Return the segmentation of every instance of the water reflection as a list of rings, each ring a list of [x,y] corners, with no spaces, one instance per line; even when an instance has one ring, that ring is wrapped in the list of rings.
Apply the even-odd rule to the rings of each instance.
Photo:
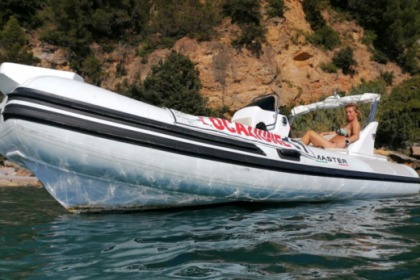
[[[0,218],[2,235],[0,244],[5,250],[0,251],[0,273],[15,278],[43,279],[47,278],[90,279],[94,278],[111,279],[118,277],[173,279],[253,279],[306,278],[323,277],[327,278],[342,277],[358,278],[369,274],[371,279],[381,279],[385,270],[392,280],[393,273],[409,278],[420,274],[418,263],[420,256],[420,197],[374,201],[358,201],[316,204],[259,205],[245,204],[227,205],[216,207],[119,214],[108,214],[74,215],[66,212],[42,190],[26,190],[1,190]]]

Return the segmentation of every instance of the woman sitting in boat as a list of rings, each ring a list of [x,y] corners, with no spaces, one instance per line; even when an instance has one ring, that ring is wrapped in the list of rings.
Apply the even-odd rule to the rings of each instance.
[[[316,147],[331,148],[346,148],[350,144],[358,140],[360,132],[360,125],[358,119],[360,114],[358,106],[356,104],[350,103],[345,106],[345,112],[348,123],[343,127],[334,132],[323,132],[319,134],[312,130],[307,131],[301,139],[302,143],[306,145],[311,144]],[[325,139],[323,136],[332,134],[336,134],[329,140]]]

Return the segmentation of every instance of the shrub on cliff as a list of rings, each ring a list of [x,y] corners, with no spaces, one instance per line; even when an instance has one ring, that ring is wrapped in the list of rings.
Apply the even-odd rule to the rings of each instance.
[[[379,58],[382,62],[389,58],[398,63],[407,71],[412,74],[416,74],[420,72],[420,63],[418,57],[418,41],[420,34],[420,22],[418,19],[420,15],[420,7],[418,0],[378,0],[374,1],[358,0],[329,0],[332,5],[346,11],[363,26],[365,30],[375,33],[376,36],[373,41],[374,48],[381,52],[375,54],[381,54],[375,60]]]
[[[260,22],[262,17],[260,11],[260,0],[233,0],[231,1],[227,1],[223,6],[224,15],[230,17],[232,23],[238,24],[241,28],[241,34],[233,40],[233,45],[239,49],[244,46],[258,57],[262,52],[262,44],[265,40],[265,29],[262,27]]]
[[[399,150],[403,151],[408,149],[413,143],[420,143],[420,76],[416,76],[398,86],[393,88],[391,95],[387,96],[383,96],[379,110],[378,119],[379,117],[380,122],[377,133],[377,138],[376,143],[378,147],[385,147],[394,150]]]
[[[354,67],[357,66],[357,62],[354,57],[353,52],[353,51],[350,47],[346,47],[335,54],[332,60],[334,65],[342,69],[343,73],[343,74],[347,75],[348,74],[353,75],[355,72]]]
[[[317,0],[304,0],[302,4],[306,19],[315,33],[309,36],[308,35],[308,40],[315,45],[321,46],[327,49],[332,50],[340,44],[340,39],[338,33],[330,27],[327,24],[321,13],[321,7],[322,3]]]
[[[352,87],[348,94],[351,95],[361,94],[366,93],[377,93],[383,95],[386,93],[386,81],[381,78],[377,78],[379,79],[368,81],[366,81],[362,80],[362,83],[354,87]]]
[[[34,57],[32,53],[29,49],[29,43],[27,38],[23,30],[20,26],[18,20],[12,16],[7,22],[3,29],[0,32],[0,62],[10,62],[21,63],[30,65],[35,63],[39,60]]]
[[[149,22],[143,27],[145,28],[143,34],[147,36],[159,33],[162,39],[165,38],[170,38],[177,39],[184,36],[194,37],[199,40],[209,40],[214,32],[213,27],[220,23],[221,19],[221,4],[217,1],[199,1],[195,0],[189,1],[167,0],[156,0],[152,1],[146,1],[151,3],[149,15]],[[161,42],[157,42],[158,46]]]
[[[261,15],[259,11],[260,5],[260,0],[231,0],[226,2],[223,6],[223,10],[225,15],[230,17],[232,23],[236,23],[239,25],[253,23],[258,24],[260,23]]]
[[[283,17],[285,7],[284,0],[268,0],[268,3],[267,12],[270,18],[271,17]]]
[[[0,0],[0,26],[4,26],[7,22],[12,16],[16,18],[23,27],[27,28],[36,26],[39,22],[35,15],[45,2],[44,0],[18,0],[20,1],[12,0]]]
[[[313,30],[316,30],[321,28],[326,25],[326,22],[322,15],[320,11],[320,1],[318,0],[304,0],[302,3],[302,7],[305,14],[305,17],[308,22]]]
[[[309,41],[315,45],[321,46],[325,48],[326,49],[331,50],[337,47],[340,43],[340,39],[338,33],[335,31],[330,27],[326,25],[316,30],[313,35],[309,36]]]
[[[99,61],[92,55],[90,55],[83,61],[82,65],[81,72],[83,76],[88,77],[88,81],[98,86],[99,86],[102,81],[104,77],[104,72],[101,68],[101,65]]]
[[[221,116],[229,110],[226,106],[218,110],[213,110],[207,107],[207,99],[201,96],[199,92],[202,86],[199,77],[199,73],[190,59],[182,54],[172,52],[166,59],[153,66],[151,72],[142,83],[135,84],[126,86],[126,89],[121,89],[126,95],[153,105],[175,109],[187,113],[197,115],[208,115]]]
[[[173,51],[166,59],[153,66],[151,72],[142,83],[140,82],[130,85],[125,85],[125,88],[119,89],[125,94],[131,97],[148,103],[153,105],[175,109],[187,113],[197,115],[210,115],[220,117],[229,111],[229,107],[225,106],[215,110],[207,107],[207,98],[200,95],[200,90],[202,86],[199,77],[199,72],[195,67],[192,61],[187,57],[179,53]]]

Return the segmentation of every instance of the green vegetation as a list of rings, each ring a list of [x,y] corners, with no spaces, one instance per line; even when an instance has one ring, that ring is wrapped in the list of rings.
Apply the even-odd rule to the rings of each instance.
[[[317,30],[321,28],[326,25],[326,22],[321,13],[321,8],[320,4],[321,4],[319,0],[305,0],[302,2],[303,8],[303,10],[305,14],[305,17],[308,22],[313,30]]]
[[[23,30],[20,26],[18,21],[15,17],[11,16],[4,26],[3,30],[0,31],[0,62],[13,61],[19,63],[32,64],[38,61],[33,55],[29,49],[28,40]]]
[[[210,1],[186,0],[182,1],[174,0],[156,0],[152,1],[143,1],[151,4],[151,9],[146,9],[151,11],[150,22],[144,25],[144,30],[143,35],[148,36],[159,33],[162,38],[169,38],[176,39],[184,36],[188,36],[196,38],[200,40],[206,40],[210,39],[213,32],[213,27],[220,23],[221,19],[219,15],[221,12],[221,5],[216,1]]]
[[[265,40],[265,29],[261,25],[260,0],[231,0],[226,2],[223,6],[223,11],[226,16],[230,17],[232,23],[238,24],[241,28],[241,34],[237,38],[233,40],[233,45],[239,49],[244,46],[257,56],[261,55],[262,51],[262,44]]]
[[[399,150],[402,152],[407,152],[407,149],[414,143],[420,143],[420,77],[418,75],[398,86],[393,89],[391,95],[383,96],[379,110],[378,118],[380,122],[377,133],[376,145],[379,147],[385,147],[394,150]]]
[[[313,35],[309,37],[309,41],[315,45],[322,46],[327,49],[330,50],[334,49],[336,47],[340,44],[339,34],[330,27],[326,25],[318,29],[317,29]]]
[[[67,0],[48,0],[40,11],[39,9],[37,16],[42,23],[39,31],[41,35],[41,39],[51,44],[63,47],[69,50],[71,67],[78,72],[83,72],[84,65],[92,62],[91,58],[92,54],[89,46],[92,42],[105,43],[111,40],[120,41],[128,40],[129,36],[138,35],[142,30],[146,20],[147,11],[150,9],[148,2],[144,1],[124,1],[116,2],[112,1],[86,0],[79,1]],[[90,70],[84,73],[92,73]]]
[[[96,85],[100,85],[102,81],[104,74],[99,61],[92,55],[89,55],[84,61],[82,65],[81,72],[82,76],[88,77],[88,81]]]
[[[340,44],[340,39],[338,33],[336,32],[330,27],[327,24],[321,13],[321,4],[323,3],[318,0],[303,0],[303,11],[304,9],[306,19],[311,26],[315,33],[307,38],[312,44],[316,45],[321,46],[329,50],[332,50]]]
[[[179,53],[172,52],[165,61],[162,61],[153,67],[151,72],[142,84],[141,82],[129,86],[125,94],[134,98],[157,106],[170,108],[196,115],[219,115],[226,112],[226,107],[218,111],[213,111],[207,107],[207,99],[201,96],[199,92],[201,88],[201,82],[199,78],[199,73],[190,59]]]
[[[380,75],[382,79],[383,79],[387,86],[391,86],[393,83],[394,76],[394,72],[390,71],[388,71],[382,72],[381,70]]]
[[[143,62],[147,62],[147,55],[156,49],[172,47],[173,43],[184,35],[201,40],[208,40],[215,36],[215,27],[219,25],[224,17],[230,17],[231,21],[239,25],[240,31],[232,44],[239,49],[245,47],[258,56],[262,53],[262,45],[265,41],[265,31],[262,21],[261,9],[265,9],[268,17],[282,16],[285,8],[284,0],[219,0],[215,1],[189,0],[156,0],[146,1],[126,0],[117,2],[108,0],[77,1],[71,0],[24,0],[20,1],[4,0],[0,2],[0,25],[4,29],[12,15],[18,22],[25,34],[32,33],[42,34],[41,41],[66,49],[71,68],[80,73],[86,64],[85,60],[94,55],[91,48],[92,43],[98,43],[105,52],[110,52],[116,44],[131,46],[138,46],[138,55],[142,56]],[[420,20],[420,7],[417,0],[381,0],[375,1],[353,0],[303,0],[303,6],[306,17],[314,32],[308,39],[311,43],[332,50],[340,45],[339,35],[328,24],[320,12],[331,5],[356,19],[366,30],[365,40],[372,50],[372,59],[380,63],[385,63],[389,60],[395,61],[411,74],[420,73]],[[3,42],[0,47],[4,57],[7,47]],[[22,58],[23,49],[18,57],[23,61],[29,61]],[[11,55],[6,57],[11,61],[15,61]],[[263,8],[262,3],[266,4]]]
[[[26,28],[32,27],[36,27],[39,23],[36,17],[37,12],[41,9],[44,2],[44,0],[22,0],[18,1],[14,0],[2,0],[0,3],[0,26],[4,26],[8,22],[11,17],[15,17],[22,26]]]
[[[268,0],[268,4],[267,11],[268,15],[270,18],[275,17],[283,17],[285,7],[284,0]]]
[[[260,4],[260,0],[231,0],[226,2],[223,6],[223,10],[225,15],[230,17],[232,23],[236,23],[242,25],[251,23],[260,24],[261,15],[259,12]]]
[[[343,74],[348,75],[346,74],[354,75],[355,73],[354,67],[357,66],[357,62],[354,58],[353,51],[350,47],[345,47],[347,48],[342,49],[335,54],[332,60],[333,64],[337,67],[342,69],[343,73]]]
[[[184,36],[188,36],[203,40],[209,40],[213,33],[213,27],[219,24],[221,20],[220,13],[221,5],[212,1],[187,0],[183,1],[169,0],[139,1],[131,0],[119,1],[85,0],[81,1],[67,0],[48,0],[37,13],[37,17],[40,21],[40,30],[43,40],[51,44],[63,47],[69,50],[72,69],[81,72],[86,59],[93,55],[89,46],[93,42],[106,46],[111,42],[129,45],[133,45],[141,43],[142,47],[138,53],[144,57],[154,49],[171,47],[176,40]]]
[[[322,63],[320,66],[321,70],[322,70],[327,73],[337,73],[337,68],[334,64],[330,63]]]
[[[420,6],[418,0],[378,0],[374,1],[356,0],[330,0],[330,3],[335,7],[348,12],[369,32],[371,37],[373,36],[373,47],[380,52],[374,52],[374,60],[380,59],[380,61],[385,61],[384,56],[398,63],[407,71],[412,74],[420,73],[420,48],[419,44],[420,34]]]
[[[387,56],[382,52],[381,51],[376,49],[373,49],[371,50],[373,54],[372,56],[372,60],[377,62],[381,64],[386,64],[389,60]]]
[[[386,93],[386,84],[384,80],[382,79],[376,79],[378,80],[368,81],[364,81],[359,85],[351,89],[348,94],[351,95],[367,93],[377,93],[383,95],[387,94]]]

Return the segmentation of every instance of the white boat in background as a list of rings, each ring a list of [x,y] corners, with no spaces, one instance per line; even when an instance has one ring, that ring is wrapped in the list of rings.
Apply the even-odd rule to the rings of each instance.
[[[386,158],[373,153],[374,138],[378,123],[371,118],[369,124],[362,130],[360,139],[346,149],[334,150],[322,149],[303,145],[300,141],[288,137],[290,128],[289,119],[278,111],[274,96],[267,96],[238,111],[231,121],[218,118],[188,115],[172,109],[156,107],[83,82],[82,78],[75,73],[9,63],[3,63],[0,67],[0,89],[5,96],[1,105],[0,136],[0,153],[32,171],[56,200],[71,212],[151,209],[212,204],[241,201],[259,202],[322,201],[392,197],[418,194],[420,190],[420,178],[414,170],[404,165],[388,162]],[[350,102],[370,102],[376,106],[380,95],[367,93],[341,98],[334,96],[316,104],[300,106],[291,111],[294,117],[311,110],[342,106]]]

